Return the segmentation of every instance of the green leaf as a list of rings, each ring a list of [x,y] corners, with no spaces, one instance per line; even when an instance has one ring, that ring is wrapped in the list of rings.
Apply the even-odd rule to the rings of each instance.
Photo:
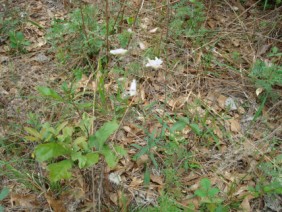
[[[118,145],[114,147],[116,152],[121,156],[123,157],[127,155],[127,151],[121,146]]]
[[[34,142],[40,140],[38,138],[31,136],[25,136],[24,138],[29,141]]]
[[[147,186],[149,185],[150,181],[150,171],[148,167],[146,165],[146,169],[144,175],[144,185]]]
[[[38,161],[42,162],[50,159],[55,158],[59,156],[64,155],[69,153],[69,149],[68,151],[65,147],[64,148],[61,144],[52,142],[53,143],[39,144],[35,149],[35,154]]]
[[[115,154],[108,146],[104,146],[102,150],[101,149],[101,154],[103,154],[105,158],[106,163],[107,163],[110,168],[114,168],[117,164],[118,163],[118,159]]]
[[[4,208],[0,205],[0,212],[4,212]]]
[[[70,160],[64,160],[62,161],[48,165],[47,168],[49,172],[49,176],[51,181],[54,182],[56,182],[63,179],[70,179],[71,177],[71,173],[68,171],[71,169],[72,165],[72,161]]]
[[[211,183],[209,179],[207,178],[203,178],[202,180],[201,178],[200,184],[203,188],[207,190],[208,189],[211,187]]]
[[[98,150],[102,149],[102,148],[104,144],[110,136],[112,134],[118,129],[119,125],[116,120],[105,123],[94,135],[90,136],[89,140],[89,144],[90,148],[94,147]]]
[[[88,150],[88,143],[86,141],[86,137],[82,136],[77,138],[76,138],[74,142],[73,143],[74,149],[77,150]]]
[[[40,140],[42,139],[42,136],[41,135],[36,129],[28,127],[24,127],[25,131],[29,133],[31,135],[35,137]]]
[[[8,196],[9,192],[9,189],[5,187],[1,190],[0,197],[0,201],[1,201]]]
[[[83,168],[85,165],[87,161],[87,158],[80,153],[82,152],[76,152],[71,154],[71,159],[74,161],[78,160],[78,162],[79,168]]]
[[[97,153],[87,153],[85,157],[87,158],[85,166],[85,168],[90,167],[96,164],[99,160],[99,154]]]
[[[44,96],[47,97],[48,97],[58,100],[62,100],[62,97],[55,91],[54,90],[44,86],[39,86],[38,89],[39,93]]]
[[[58,135],[63,128],[65,128],[68,123],[68,121],[66,121],[62,123],[56,128],[55,133],[55,135]]]
[[[196,135],[201,136],[202,132],[198,125],[196,124],[191,124],[189,125],[194,133],[196,133]]]
[[[187,124],[188,123],[186,123],[182,121],[178,121],[175,123],[174,124],[170,129],[171,132],[180,131],[184,129]]]
[[[207,195],[206,191],[199,189],[195,191],[195,195],[196,195],[200,197],[206,197]]]
[[[210,197],[214,197],[215,195],[219,193],[219,189],[217,188],[212,188],[208,190],[208,194]]]

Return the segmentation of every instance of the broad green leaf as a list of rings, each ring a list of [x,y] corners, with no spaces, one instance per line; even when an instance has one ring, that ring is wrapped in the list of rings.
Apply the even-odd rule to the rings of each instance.
[[[56,128],[55,133],[55,135],[58,135],[63,128],[65,128],[68,123],[68,121],[66,121],[62,123]]]
[[[70,160],[64,160],[62,161],[48,165],[47,168],[49,172],[49,176],[51,181],[54,182],[56,182],[63,179],[70,179],[71,177],[71,173],[68,171],[71,169],[72,165],[72,161]]]
[[[85,134],[88,134],[90,131],[93,125],[94,117],[90,116],[86,113],[83,113],[82,118],[82,119],[79,124],[79,126]]]
[[[199,189],[195,191],[195,195],[196,195],[200,197],[206,197],[207,195],[206,191]]]
[[[198,125],[196,124],[190,124],[189,126],[191,127],[192,131],[198,135],[199,137],[202,133],[202,132]]]
[[[74,131],[73,127],[65,127],[63,130],[63,134],[65,137],[69,136],[73,136],[72,135]]]
[[[201,178],[200,185],[203,187],[201,188],[208,189],[209,189],[211,185],[211,183],[209,179],[207,178],[203,178],[202,180]]]
[[[78,162],[79,168],[83,168],[85,165],[87,161],[87,158],[80,153],[82,152],[76,152],[71,154],[71,159],[74,161],[78,160]]]
[[[74,147],[74,148],[76,151],[81,150],[88,150],[88,143],[86,141],[86,137],[82,136],[77,138],[76,138],[73,143]]]
[[[39,139],[35,137],[31,136],[25,136],[24,138],[27,140],[32,142],[39,141]]]
[[[90,148],[94,147],[98,150],[102,149],[102,148],[104,144],[110,136],[112,134],[117,130],[119,126],[116,120],[105,123],[93,136],[90,136],[89,140],[89,144]]]
[[[69,153],[69,149],[68,151],[65,147],[64,148],[61,144],[52,142],[52,143],[39,144],[35,149],[35,154],[38,161],[42,162],[50,159],[55,158],[59,156],[64,155]]]
[[[0,201],[1,201],[8,196],[9,192],[9,189],[5,187],[1,190],[0,195]]]
[[[36,129],[28,127],[24,127],[25,131],[27,132],[31,135],[39,139],[40,141],[42,138],[41,134],[36,130]]]
[[[97,153],[89,153],[84,156],[87,158],[85,166],[85,168],[95,165],[99,160],[99,154]]]
[[[116,152],[121,156],[123,157],[127,155],[127,151],[121,146],[118,145],[114,147]]]
[[[114,168],[117,164],[118,163],[118,159],[115,154],[108,146],[104,146],[102,150],[101,149],[101,154],[103,154],[105,158],[106,163],[107,163],[110,168]]]
[[[215,188],[212,188],[208,190],[208,194],[210,197],[214,197],[215,195],[219,193],[219,189]]]
[[[52,99],[62,100],[62,97],[55,91],[54,90],[44,86],[39,86],[38,89],[39,93],[44,96],[47,97],[54,98]]]

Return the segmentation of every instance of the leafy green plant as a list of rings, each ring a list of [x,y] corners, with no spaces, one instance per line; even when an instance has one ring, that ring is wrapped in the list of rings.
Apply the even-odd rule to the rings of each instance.
[[[91,6],[84,6],[71,12],[66,20],[56,19],[53,21],[52,26],[48,33],[47,37],[49,41],[52,45],[57,53],[57,57],[60,62],[64,63],[68,62],[74,58],[86,59],[95,56],[100,50],[104,44],[106,33],[106,23],[104,22],[102,23],[98,22],[98,9],[93,5]],[[109,22],[110,34],[113,30],[113,22],[112,18]]]
[[[17,32],[13,31],[9,33],[10,46],[12,50],[14,50],[18,52],[24,52],[26,51],[25,48],[26,47],[30,45],[30,42],[26,40],[23,33],[21,32]]]
[[[263,176],[260,178],[255,187],[249,187],[249,189],[255,197],[260,197],[264,195],[278,194],[282,194],[282,182],[281,178],[282,168],[281,169],[282,161],[282,154],[280,154],[273,159],[272,162],[269,162],[261,163],[258,168],[263,172]],[[271,179],[269,183],[269,178]]]
[[[195,195],[199,197],[200,197],[202,206],[207,208],[209,212],[210,210],[211,212],[219,210],[218,209],[218,208],[222,208],[221,204],[223,201],[222,199],[218,197],[219,189],[215,187],[212,187],[211,184],[210,180],[206,178],[203,178],[200,182],[200,188],[195,191]]]
[[[114,167],[118,161],[118,156],[124,156],[127,152],[120,146],[114,146],[111,148],[106,142],[110,135],[116,131],[119,125],[116,121],[112,121],[106,122],[94,135],[89,135],[94,119],[83,113],[83,119],[77,124],[73,126],[66,122],[61,123],[56,127],[51,127],[49,123],[44,123],[39,131],[30,127],[25,127],[26,133],[27,131],[29,135],[25,137],[26,141],[34,142],[38,142],[34,151],[35,158],[40,162],[44,162],[48,164],[47,169],[49,172],[49,177],[52,182],[55,182],[63,179],[67,179],[71,178],[71,168],[76,164],[80,169],[92,166],[99,161],[100,156],[104,157],[106,162],[110,167]]]
[[[270,97],[273,99],[277,98],[278,93],[274,91],[274,86],[281,86],[282,84],[282,66],[280,65],[273,64],[269,64],[263,61],[259,60],[254,64],[254,65],[251,71],[250,76],[251,78],[254,82],[256,87],[259,88],[263,89],[265,91],[265,95],[261,97],[263,98],[262,99]]]
[[[264,0],[262,1],[263,3],[264,10],[268,8],[271,8],[275,6],[279,6],[282,2],[282,0],[268,1],[270,0]]]
[[[163,196],[162,194],[158,200],[158,206],[154,207],[147,207],[143,209],[137,210],[140,212],[154,212],[165,211],[182,212],[182,211],[189,212],[195,211],[193,207],[184,207],[184,206],[179,204],[173,199],[167,195],[163,194]]]
[[[1,190],[0,195],[0,201],[4,200],[8,195],[9,193],[9,189],[5,187]],[[3,206],[0,205],[0,212],[4,212],[4,210]]]
[[[194,37],[195,35],[203,33],[204,28],[200,27],[205,19],[204,9],[204,5],[199,1],[195,0],[190,0],[189,3],[185,0],[183,0],[178,3],[174,4],[173,8],[174,10],[174,15],[172,21],[171,19],[170,28],[174,30],[170,32],[173,37],[178,38],[179,36]]]

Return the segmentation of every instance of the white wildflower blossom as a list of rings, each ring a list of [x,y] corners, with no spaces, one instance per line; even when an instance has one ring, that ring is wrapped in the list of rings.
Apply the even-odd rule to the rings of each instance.
[[[150,30],[149,32],[152,33],[156,33],[157,32],[159,28],[157,27],[155,28]]]
[[[133,79],[133,81],[131,83],[129,91],[129,96],[135,96],[137,93],[137,83],[135,79]]]
[[[116,185],[120,185],[122,181],[122,180],[120,176],[118,173],[113,172],[109,174],[108,178],[110,182],[116,184]]]
[[[155,69],[161,68],[162,66],[163,60],[160,59],[156,57],[154,58],[156,59],[152,60],[148,59],[148,64],[147,62],[146,67],[151,67]]]
[[[121,48],[118,49],[110,50],[110,53],[114,55],[125,55],[123,54],[127,53],[128,50]]]
[[[145,50],[146,49],[146,45],[142,42],[139,42],[139,46],[141,50]]]

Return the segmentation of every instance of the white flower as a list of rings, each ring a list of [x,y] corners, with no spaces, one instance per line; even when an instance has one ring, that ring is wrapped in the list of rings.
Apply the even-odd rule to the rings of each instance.
[[[146,45],[142,42],[139,42],[139,46],[141,50],[145,50],[146,49]]]
[[[161,68],[162,66],[163,61],[160,59],[156,57],[154,58],[156,59],[152,60],[148,59],[148,64],[147,62],[146,67],[151,67],[155,69]]]
[[[118,49],[110,50],[110,53],[114,55],[125,55],[123,54],[127,53],[128,50],[122,48]]]
[[[131,83],[129,91],[129,96],[135,96],[137,93],[137,83],[135,79],[133,79],[133,81]]]
[[[120,185],[122,181],[122,180],[119,174],[117,173],[112,172],[112,173],[109,174],[108,178],[110,182],[116,184],[116,185]]]
[[[156,28],[152,29],[148,32],[153,33],[157,32],[158,28],[157,26]]]

